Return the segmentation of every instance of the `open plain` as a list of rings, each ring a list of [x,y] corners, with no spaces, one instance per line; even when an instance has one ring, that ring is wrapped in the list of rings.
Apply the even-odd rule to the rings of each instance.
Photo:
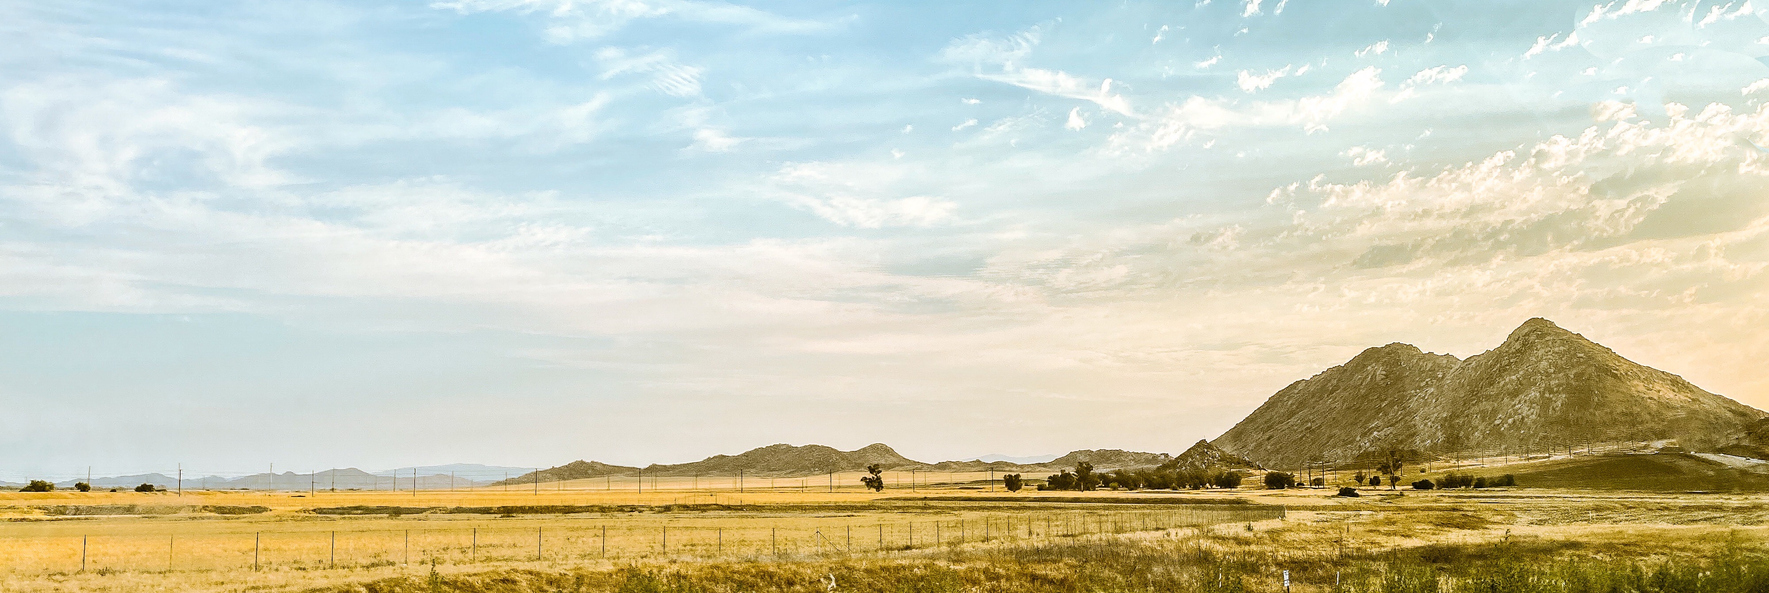
[[[1564,573],[1667,579],[1653,570],[1696,570],[1694,579],[1716,562],[1743,571],[1764,568],[1758,555],[1769,534],[1769,497],[1759,492],[1701,493],[1592,488],[1500,488],[1427,491],[1364,487],[1358,497],[1335,496],[1347,476],[1333,475],[1327,488],[1165,490],[1008,493],[986,475],[918,475],[916,485],[874,493],[857,487],[857,476],[818,476],[743,489],[705,478],[661,479],[641,493],[633,480],[544,483],[528,490],[500,487],[456,491],[93,493],[0,493],[0,591],[548,591],[593,590],[1122,591],[1223,590],[1364,591],[1471,590],[1496,570],[1559,571],[1552,588],[1541,574],[1514,575],[1546,590],[1613,590],[1573,587]],[[1610,454],[1520,462],[1487,470],[1554,476],[1649,455]],[[1734,590],[1713,581],[1673,582],[1649,590]]]

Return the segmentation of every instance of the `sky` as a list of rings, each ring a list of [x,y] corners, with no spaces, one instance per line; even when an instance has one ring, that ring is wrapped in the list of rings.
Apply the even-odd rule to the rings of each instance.
[[[682,462],[781,442],[855,448],[879,441],[922,461],[1106,447],[1175,453],[1225,430],[1280,388],[1390,341],[1465,357],[1495,346],[1523,320],[1540,316],[1719,394],[1769,409],[1769,8],[1746,1],[1242,0],[966,3],[914,1],[476,0],[213,2],[0,0],[0,234],[0,479],[174,470],[213,474],[468,462],[546,467],[580,458],[627,464]]]

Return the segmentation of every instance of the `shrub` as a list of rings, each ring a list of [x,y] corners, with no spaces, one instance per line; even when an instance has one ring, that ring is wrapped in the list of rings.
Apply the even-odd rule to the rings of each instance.
[[[1211,482],[1215,487],[1225,489],[1234,489],[1239,488],[1242,482],[1243,478],[1240,473],[1231,471],[1218,474],[1212,477]]]
[[[1286,489],[1296,486],[1296,481],[1295,476],[1291,473],[1275,471],[1269,471],[1264,476],[1263,480],[1264,484],[1267,489]]]
[[[1060,474],[1048,476],[1044,484],[1039,486],[1039,490],[1078,490],[1075,475],[1064,469]]]
[[[1391,489],[1395,488],[1400,480],[1400,476],[1394,475],[1389,475],[1388,478],[1388,483]]]
[[[1515,476],[1511,474],[1504,474],[1494,479],[1490,484],[1491,486],[1498,487],[1512,487],[1516,486]]]
[[[1473,479],[1472,487],[1476,489],[1486,488],[1488,485],[1487,479],[1484,477],[1477,477]]]
[[[85,482],[77,482],[75,485],[76,490],[80,492],[89,492],[91,489],[91,485]]]
[[[1452,473],[1445,474],[1438,482],[1438,486],[1445,489],[1456,488],[1468,488],[1473,486],[1475,478],[1471,475]]]
[[[876,492],[882,492],[885,486],[881,466],[877,464],[872,464],[865,467],[869,475],[861,477],[864,486]]]
[[[1435,485],[1428,479],[1422,479],[1413,483],[1412,484],[1412,488],[1416,490],[1432,490]]]
[[[155,487],[152,483],[144,483],[134,488],[134,491],[139,492],[150,492],[150,493],[155,491]]]
[[[1355,488],[1349,487],[1340,487],[1336,496],[1345,497],[1359,497],[1361,496]]]
[[[1369,477],[1368,484],[1374,487],[1378,487],[1381,486],[1381,476],[1373,476],[1375,475]]]
[[[55,488],[54,484],[43,480],[31,480],[28,484],[20,489],[20,492],[51,492]]]
[[[1021,474],[1005,474],[1003,478],[1004,487],[1010,492],[1018,492],[1023,488],[1024,484]]]
[[[1325,479],[1321,477],[1315,477],[1310,482],[1311,487],[1321,487],[1325,486]]]

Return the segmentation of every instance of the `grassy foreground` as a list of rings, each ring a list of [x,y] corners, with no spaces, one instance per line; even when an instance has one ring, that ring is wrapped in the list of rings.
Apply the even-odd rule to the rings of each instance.
[[[577,571],[504,570],[449,576],[438,573],[316,589],[324,593],[555,592],[685,593],[750,591],[963,592],[1255,592],[1284,590],[1284,571],[1289,571],[1292,590],[1386,593],[1461,592],[1769,592],[1769,556],[1734,545],[1718,548],[1712,556],[1652,560],[1613,558],[1567,559],[1564,544],[1544,542],[1439,545],[1398,553],[1360,554],[1330,561],[1242,549],[1187,548],[1178,542],[1113,540],[969,550],[949,550],[906,558],[774,563],[731,563]]]

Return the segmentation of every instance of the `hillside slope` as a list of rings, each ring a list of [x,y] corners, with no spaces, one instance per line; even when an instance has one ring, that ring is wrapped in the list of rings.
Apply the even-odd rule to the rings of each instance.
[[[646,476],[736,475],[740,470],[750,475],[765,476],[797,476],[849,471],[859,471],[872,464],[877,464],[887,469],[918,467],[925,465],[901,456],[888,446],[876,443],[847,453],[824,445],[795,446],[779,444],[758,448],[736,455],[717,455],[698,462],[665,465],[653,464],[643,469]]]
[[[1268,467],[1295,468],[1310,463],[1337,463],[1375,449],[1401,449],[1452,455],[1460,452],[1540,450],[1562,444],[1609,440],[1679,439],[1686,443],[1723,443],[1766,413],[1698,388],[1675,375],[1640,365],[1539,317],[1523,323],[1497,348],[1463,360],[1398,343],[1366,350],[1346,363],[1286,387],[1212,443]]]

